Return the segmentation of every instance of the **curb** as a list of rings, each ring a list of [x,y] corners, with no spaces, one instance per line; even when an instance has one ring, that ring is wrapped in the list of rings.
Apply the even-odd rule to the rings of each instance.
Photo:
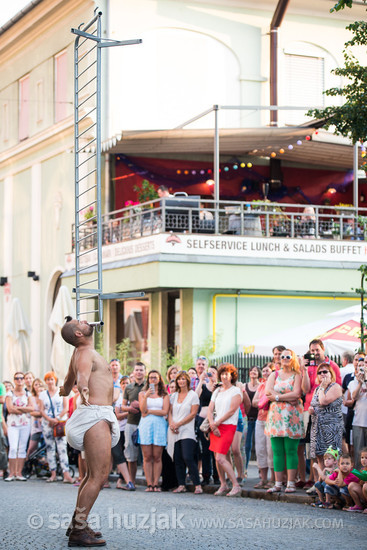
[[[283,493],[269,493],[265,490],[256,490],[252,488],[243,488],[241,494],[241,498],[249,498],[269,501],[290,503],[295,504],[305,504],[310,505],[314,500],[314,498],[306,494],[293,493],[289,494]],[[208,494],[213,494],[218,488],[218,486],[212,485],[205,485],[203,488],[203,493]],[[146,486],[146,481],[142,478],[136,478],[136,485],[141,486]],[[188,492],[194,492],[194,485],[187,485],[186,487]]]

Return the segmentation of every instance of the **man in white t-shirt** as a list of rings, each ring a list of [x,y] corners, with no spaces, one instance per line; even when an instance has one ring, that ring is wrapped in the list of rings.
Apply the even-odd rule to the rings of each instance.
[[[353,436],[354,455],[355,461],[355,467],[359,468],[359,457],[361,449],[367,446],[367,357],[365,357],[363,366],[359,362],[358,371],[355,377],[348,386],[348,394],[354,403]]]

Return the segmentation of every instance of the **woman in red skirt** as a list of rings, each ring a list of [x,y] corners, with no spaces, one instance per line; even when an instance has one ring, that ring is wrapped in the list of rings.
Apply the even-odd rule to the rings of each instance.
[[[232,443],[236,430],[239,413],[239,408],[242,401],[242,397],[241,390],[235,385],[238,377],[236,368],[232,365],[228,363],[222,363],[218,370],[218,378],[222,384],[218,389],[214,391],[211,400],[208,411],[208,418],[211,430],[210,437],[210,450],[215,453],[216,464],[220,480],[220,488],[214,494],[217,496],[222,496],[226,494],[229,488],[226,483],[226,473],[232,484],[232,490],[226,495],[232,497],[241,496],[241,488],[237,481],[236,476],[231,464],[226,457]]]

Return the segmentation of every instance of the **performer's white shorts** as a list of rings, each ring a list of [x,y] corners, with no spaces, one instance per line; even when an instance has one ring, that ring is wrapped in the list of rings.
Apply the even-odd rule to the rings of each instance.
[[[118,442],[120,437],[120,431],[118,422],[113,410],[112,406],[86,405],[80,405],[73,413],[66,424],[65,429],[67,441],[71,447],[77,450],[84,451],[84,436],[86,432],[96,424],[102,420],[107,422],[110,426],[112,439],[111,448],[115,446]]]

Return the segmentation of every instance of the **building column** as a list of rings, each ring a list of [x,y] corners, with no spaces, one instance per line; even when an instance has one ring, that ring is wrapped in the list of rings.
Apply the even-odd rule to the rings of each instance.
[[[41,164],[38,163],[32,166],[31,173],[31,234],[30,269],[40,276],[41,266],[41,235],[42,213],[42,181]],[[47,325],[49,319],[41,319],[41,285],[45,282],[41,281],[34,281],[30,278],[30,323],[32,328],[32,332],[30,340],[30,370],[36,374],[40,374],[41,358],[40,350],[41,346],[41,324],[45,323]],[[45,358],[46,362],[49,359]]]

